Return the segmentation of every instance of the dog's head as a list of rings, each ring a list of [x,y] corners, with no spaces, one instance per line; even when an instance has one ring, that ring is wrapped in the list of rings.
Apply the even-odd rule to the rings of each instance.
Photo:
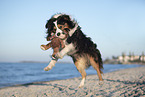
[[[51,38],[54,34],[55,36],[56,37],[60,37],[58,38],[63,39],[66,37],[66,33],[67,35],[71,34],[68,32],[70,31],[75,27],[77,23],[73,20],[72,20],[70,16],[65,14],[57,14],[53,16],[52,17],[52,18],[48,20],[46,26],[45,26],[47,30],[47,35],[48,33],[47,40],[50,36]]]

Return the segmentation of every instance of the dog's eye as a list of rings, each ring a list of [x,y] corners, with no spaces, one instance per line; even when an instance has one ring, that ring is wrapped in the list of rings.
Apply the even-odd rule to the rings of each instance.
[[[71,31],[67,28],[63,29],[68,32]]]
[[[63,26],[58,27],[61,29],[62,27]]]

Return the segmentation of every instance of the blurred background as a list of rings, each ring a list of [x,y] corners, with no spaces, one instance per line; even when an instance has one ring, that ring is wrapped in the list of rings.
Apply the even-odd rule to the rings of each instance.
[[[15,62],[28,61],[47,62],[51,59],[50,55],[52,54],[52,49],[45,51],[40,50],[40,44],[45,44],[49,43],[45,40],[46,34],[45,24],[51,17],[51,16],[57,13],[65,13],[70,15],[77,20],[79,24],[82,28],[82,31],[96,43],[98,48],[101,52],[103,59],[110,58],[113,56],[118,56],[122,54],[122,52],[129,54],[129,52],[133,52],[136,55],[141,55],[145,50],[145,0],[70,0],[72,1],[64,0],[0,0],[0,62]],[[69,56],[64,58],[59,61],[68,62],[72,62],[72,60]]]

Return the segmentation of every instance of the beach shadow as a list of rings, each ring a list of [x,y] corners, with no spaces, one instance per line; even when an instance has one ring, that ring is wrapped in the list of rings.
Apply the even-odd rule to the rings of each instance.
[[[43,83],[45,82],[33,82],[31,83],[19,84],[11,86],[9,87],[20,87],[21,86],[28,87],[32,85],[40,85],[44,86],[48,85],[51,86],[48,84]],[[9,88],[7,87],[6,87],[4,88]]]
[[[28,87],[32,85],[45,86],[51,86],[51,89],[53,87],[54,88],[58,88],[60,92],[61,91],[62,91],[66,89],[67,88],[71,90],[76,90],[72,88],[68,88],[70,87],[64,85],[54,84],[49,83],[47,84],[44,82],[34,82],[32,83],[28,83],[19,85],[15,85],[14,87],[25,86],[23,87]]]
[[[132,84],[141,85],[145,84],[145,81],[126,81],[116,80],[108,79],[104,79],[104,80],[112,82],[117,82],[125,84]]]
[[[30,83],[20,84],[14,85],[7,87],[0,88],[1,89],[3,89],[11,87],[20,87],[21,86],[28,87],[32,85],[42,85],[47,86],[45,85],[50,86],[51,86],[51,85],[40,82],[32,82],[34,83]]]
[[[120,93],[120,96],[129,96],[138,97],[144,95],[139,91],[142,91],[143,93],[144,89],[143,88],[145,84],[145,81],[125,81],[117,80],[107,79],[103,79],[107,81],[116,83],[116,82],[121,84],[122,83],[125,85],[122,87],[119,86],[121,85],[116,85],[116,87],[117,89],[110,91],[109,96],[113,96],[113,94],[119,91],[124,90],[126,90],[124,92]],[[138,89],[139,88],[141,89]]]

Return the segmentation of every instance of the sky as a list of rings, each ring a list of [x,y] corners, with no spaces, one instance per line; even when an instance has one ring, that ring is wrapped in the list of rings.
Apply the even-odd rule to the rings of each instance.
[[[95,42],[102,55],[103,60],[107,58],[111,58],[113,56],[118,56],[122,54],[123,51],[127,56],[130,52],[134,52],[135,55],[141,55],[145,50],[145,0],[68,0],[11,0],[0,0],[0,62],[9,62],[32,61],[37,61],[46,62],[51,60],[50,56],[54,51],[51,49],[44,51],[40,49],[40,45],[49,43],[45,40],[46,34],[45,24],[51,17],[51,16],[57,13],[65,13],[71,15],[78,22],[81,27],[83,32]],[[60,61],[65,61],[72,62],[72,59],[69,57],[65,57]]]

